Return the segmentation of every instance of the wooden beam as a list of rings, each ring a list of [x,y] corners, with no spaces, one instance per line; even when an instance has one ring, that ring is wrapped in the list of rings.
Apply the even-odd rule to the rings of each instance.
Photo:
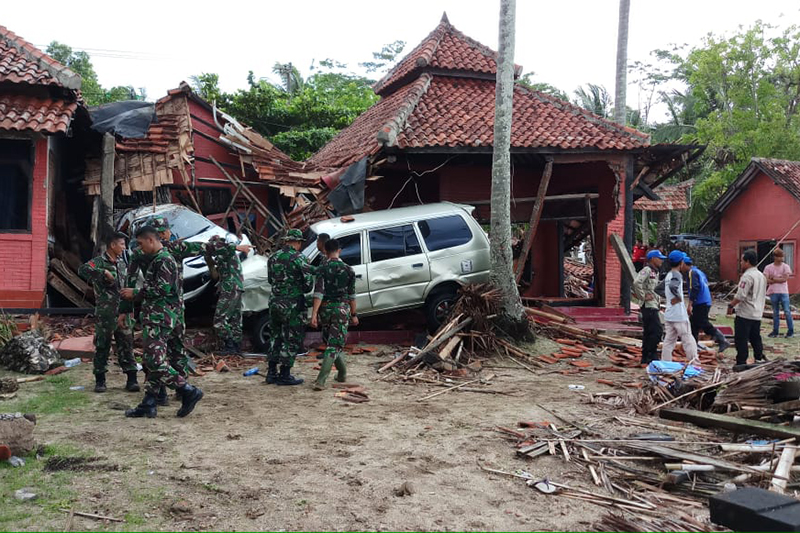
[[[610,234],[609,239],[622,265],[624,274],[628,277],[631,282],[635,279],[636,273],[635,267],[634,267],[630,257],[620,236],[616,234]]]
[[[109,229],[113,228],[113,203],[115,184],[114,174],[115,162],[115,152],[116,140],[113,134],[109,133],[104,133],[102,141],[101,176],[100,191],[100,196],[102,200],[103,209],[102,226]],[[102,235],[102,230],[99,235]]]
[[[553,162],[552,158],[548,158],[545,167],[539,186],[537,197],[533,206],[528,228],[520,255],[516,265],[515,279],[517,284],[521,278],[534,239],[536,234],[543,209],[546,193],[552,173]]]
[[[663,409],[659,412],[660,417],[671,420],[689,422],[701,427],[721,428],[744,434],[754,434],[768,437],[787,438],[800,438],[800,428],[785,426],[758,421],[748,420],[718,414],[679,408]]]
[[[88,301],[92,299],[87,296],[93,292],[90,286],[73,271],[59,259],[53,258],[50,262],[50,268],[56,271],[56,273],[69,283],[81,294],[82,298]]]
[[[69,285],[52,271],[48,273],[47,281],[48,279],[48,284],[61,294],[77,307],[82,308],[92,307],[92,305],[84,299]]]
[[[783,494],[785,491],[787,486],[787,482],[791,475],[791,469],[796,457],[798,449],[796,446],[791,446],[787,445],[783,450],[774,473],[774,477],[771,481],[771,485],[770,490]]]
[[[545,196],[544,200],[545,202],[556,201],[571,201],[589,199],[598,199],[600,195],[597,193],[576,193],[574,194],[566,194]],[[516,198],[512,197],[511,201],[515,203],[527,203],[536,201],[538,197],[528,197]],[[473,201],[464,201],[460,203],[476,206],[483,205],[490,205],[491,201],[489,200],[477,200]]]
[[[636,188],[636,187],[639,183],[641,179],[649,170],[649,166],[644,166],[638,175],[633,182],[630,187],[630,190],[632,190]]]

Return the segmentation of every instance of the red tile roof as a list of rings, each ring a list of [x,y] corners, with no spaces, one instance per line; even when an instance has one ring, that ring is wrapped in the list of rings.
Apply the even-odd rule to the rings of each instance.
[[[3,26],[0,26],[0,82],[23,83],[34,85],[53,85],[75,90],[80,89],[81,81],[80,76],[58,62],[34,46]]]
[[[490,147],[493,142],[493,125],[495,97],[496,52],[458,32],[445,17],[435,30],[391,70],[373,89],[382,97],[380,101],[356,119],[352,125],[341,132],[308,161],[313,165],[332,168],[346,166],[385,147],[410,148],[449,147]],[[625,150],[649,146],[649,136],[636,130],[613,123],[576,106],[539,92],[516,85],[514,93],[514,108],[512,130],[512,148],[529,148]]]
[[[694,182],[693,179],[673,186],[663,185],[653,190],[660,198],[660,200],[654,200],[644,197],[640,198],[634,202],[634,210],[645,211],[662,211],[685,210],[689,209],[689,204],[687,194]]]
[[[444,147],[490,147],[493,143],[493,128],[495,84],[492,80],[434,75],[423,73],[417,80],[378,102],[310,159],[311,164],[326,167],[346,166],[369,154],[375,153],[383,146],[395,146],[401,148]],[[603,119],[583,109],[545,94],[516,85],[513,105],[512,148],[533,148],[625,150],[649,145],[649,137],[645,134]]]
[[[492,75],[496,74],[496,65],[497,53],[484,45],[468,37],[451,25],[445,14],[440,23],[428,36],[380,80],[375,84],[374,89],[377,94],[384,95],[394,90],[412,74],[416,75],[425,70],[442,70],[465,71]],[[518,75],[521,71],[521,66],[515,68]]]
[[[752,161],[777,184],[782,186],[796,198],[800,199],[800,161],[794,161],[765,158],[753,158]]]
[[[50,133],[66,133],[79,104],[75,101],[70,102],[59,99],[39,98],[23,95],[0,94],[0,130],[27,131]]]

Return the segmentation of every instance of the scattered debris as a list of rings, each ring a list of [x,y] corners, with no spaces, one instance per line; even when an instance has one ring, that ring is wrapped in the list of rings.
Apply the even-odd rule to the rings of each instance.
[[[42,335],[36,330],[31,330],[11,339],[0,351],[0,365],[12,371],[31,374],[41,374],[56,366],[60,359],[58,353],[47,343]]]
[[[14,498],[21,501],[30,501],[34,500],[38,498],[38,494],[34,492],[34,489],[30,488],[22,488],[14,491]]]
[[[412,495],[416,493],[416,489],[414,485],[409,481],[405,481],[398,487],[394,489],[394,494],[399,497],[403,497]]]
[[[8,463],[13,467],[21,467],[25,466],[26,463],[24,459],[20,457],[16,456],[12,456],[8,458]]]
[[[103,471],[108,472],[121,471],[122,469],[119,465],[97,464],[104,459],[100,457],[72,457],[54,456],[47,459],[44,466],[43,470],[47,472],[70,471]]]
[[[28,454],[34,449],[36,444],[33,436],[33,432],[35,425],[35,417],[32,415],[24,415],[17,413],[15,414],[0,414],[0,442],[9,448],[12,455],[23,456]]]
[[[125,520],[117,518],[96,514],[77,511],[70,509],[60,508],[59,511],[76,515],[74,516],[79,516],[104,521],[124,523]]]
[[[179,514],[188,514],[192,513],[192,509],[188,501],[184,500],[179,500],[171,505],[170,510],[171,512]]]

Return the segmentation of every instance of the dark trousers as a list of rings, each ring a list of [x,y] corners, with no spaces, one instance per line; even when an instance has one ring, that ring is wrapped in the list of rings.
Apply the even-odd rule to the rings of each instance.
[[[659,313],[657,309],[651,308],[642,308],[641,312],[642,316],[643,330],[642,359],[642,364],[647,364],[652,361],[657,360],[660,358],[657,348],[662,336],[663,331],[659,317]]]
[[[715,340],[719,342],[720,336],[724,337],[710,322],[708,317],[710,309],[710,305],[704,304],[692,306],[692,313],[690,317],[691,332],[696,341],[699,341],[699,332],[702,331]]]
[[[755,360],[760,360],[764,358],[763,351],[763,346],[760,331],[761,321],[748,319],[737,316],[734,325],[735,329],[734,338],[735,345],[737,352],[736,365],[746,364],[749,355],[748,350],[748,342],[753,346],[754,356]]]

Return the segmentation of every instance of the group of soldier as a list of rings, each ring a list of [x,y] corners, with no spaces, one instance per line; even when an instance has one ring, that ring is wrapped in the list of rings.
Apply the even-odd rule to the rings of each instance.
[[[107,239],[105,252],[81,266],[79,274],[92,283],[96,297],[95,355],[94,360],[95,392],[105,392],[109,356],[113,339],[119,365],[127,377],[125,391],[140,392],[137,363],[133,352],[134,304],[139,304],[138,322],[142,330],[145,395],[139,405],[125,412],[127,417],[156,417],[158,407],[169,404],[167,389],[175,390],[181,404],[176,416],[183,417],[189,414],[203,397],[203,391],[188,383],[189,359],[183,343],[185,328],[182,263],[185,258],[204,255],[211,270],[218,273],[218,298],[214,316],[214,328],[222,346],[220,354],[239,353],[242,336],[242,311],[243,277],[238,252],[249,253],[251,246],[233,244],[216,235],[207,242],[189,242],[173,238],[166,217],[155,217],[134,233],[138,244],[126,264],[127,234],[115,233]],[[312,266],[300,251],[304,239],[301,231],[292,228],[287,233],[280,248],[268,259],[268,277],[271,287],[266,384],[299,385],[303,380],[290,375],[296,356],[302,352],[308,309],[305,295],[314,288],[311,327],[321,327],[326,349],[322,355],[321,370],[314,384],[314,390],[322,390],[333,367],[337,369],[336,381],[346,380],[346,365],[343,352],[349,324],[357,325],[354,271],[339,258],[339,242],[323,234],[316,241],[323,258],[319,265]],[[143,277],[141,287],[137,287],[140,273]]]

